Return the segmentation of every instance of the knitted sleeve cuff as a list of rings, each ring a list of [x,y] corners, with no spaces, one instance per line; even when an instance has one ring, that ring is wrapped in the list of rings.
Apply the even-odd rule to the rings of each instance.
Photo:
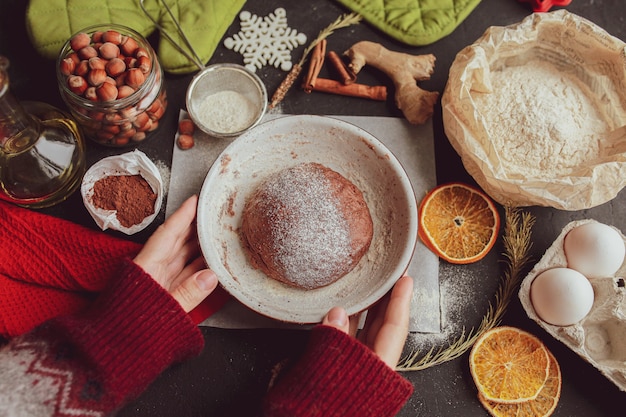
[[[272,389],[266,399],[264,417],[339,416],[380,417],[396,415],[413,392],[412,384],[382,362],[375,353],[355,339],[329,326],[317,326],[312,330],[310,340],[304,355],[295,365]]]
[[[110,386],[110,391],[120,401],[127,397],[139,394],[166,368],[173,363],[198,354],[203,348],[204,340],[198,328],[180,306],[167,292],[136,264],[127,259],[120,270],[120,277],[97,301],[92,309],[86,315],[65,317],[56,320],[59,327],[82,352],[102,376],[102,380]]]

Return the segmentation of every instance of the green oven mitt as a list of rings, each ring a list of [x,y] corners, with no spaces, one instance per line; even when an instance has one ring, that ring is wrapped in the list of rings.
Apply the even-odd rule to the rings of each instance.
[[[144,13],[138,0],[30,0],[26,15],[26,24],[30,38],[36,50],[45,57],[56,59],[63,44],[75,33],[89,26],[114,23],[130,27],[146,37],[157,30],[152,20]],[[166,1],[203,64],[210,59],[222,37],[244,4],[245,0],[144,0],[144,6],[153,18],[158,22],[177,43],[187,50],[167,10],[163,8],[162,1]],[[188,73],[198,70],[197,66],[178,51],[166,37],[160,36],[158,45],[155,49],[164,70],[172,73],[181,74]]]
[[[433,43],[450,34],[470,13],[480,2],[480,0],[336,0],[349,9],[362,15],[365,20],[386,34],[406,44],[413,46],[421,46]]]

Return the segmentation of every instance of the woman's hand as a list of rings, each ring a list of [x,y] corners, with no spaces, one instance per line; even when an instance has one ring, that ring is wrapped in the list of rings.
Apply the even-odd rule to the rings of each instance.
[[[214,272],[206,268],[205,264],[200,252],[196,234],[195,219],[198,197],[194,195],[188,199],[155,231],[133,261],[138,265],[173,296],[187,313],[202,302],[217,286],[217,278]]]
[[[371,349],[391,368],[395,368],[401,356],[408,333],[410,306],[413,289],[413,281],[411,277],[403,276],[395,285],[391,292],[378,303],[368,311],[365,326],[359,334],[358,339]],[[335,328],[353,336],[356,334],[359,316],[349,318],[344,308],[334,307],[324,318],[322,323]]]

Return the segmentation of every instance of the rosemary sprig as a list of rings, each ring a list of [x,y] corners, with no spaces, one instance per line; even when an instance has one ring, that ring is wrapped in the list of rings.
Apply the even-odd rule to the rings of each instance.
[[[320,41],[327,38],[337,30],[343,28],[356,24],[360,22],[362,18],[360,14],[354,13],[344,14],[339,17],[332,23],[324,29],[320,31],[317,37],[306,47],[298,64],[299,66],[303,66],[307,58],[310,53]]]
[[[320,41],[328,37],[337,30],[360,22],[362,18],[360,14],[354,13],[342,15],[320,32],[316,38],[307,46],[303,52],[301,59],[295,64],[285,78],[278,87],[272,96],[268,107],[273,108],[281,102],[299,75],[310,53]]]
[[[454,359],[459,357],[467,351],[483,333],[499,325],[513,295],[521,279],[525,267],[530,260],[529,252],[532,245],[531,238],[531,230],[535,220],[533,216],[526,212],[520,214],[519,210],[511,207],[505,207],[505,233],[503,238],[506,267],[495,295],[495,306],[491,303],[479,326],[471,329],[467,334],[464,328],[460,336],[446,348],[440,348],[436,351],[434,346],[423,357],[419,350],[411,353],[401,361],[396,370],[401,371],[414,371],[426,369]]]

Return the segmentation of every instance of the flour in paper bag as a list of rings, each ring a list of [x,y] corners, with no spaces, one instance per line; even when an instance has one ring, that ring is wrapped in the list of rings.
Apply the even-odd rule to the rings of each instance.
[[[548,62],[534,59],[521,66],[504,67],[500,70],[492,71],[490,76],[493,92],[486,94],[475,94],[476,108],[481,109],[485,127],[502,164],[510,174],[530,178],[554,178],[570,174],[579,167],[591,165],[600,155],[599,139],[611,129],[611,120],[599,110],[602,106],[586,84],[573,74],[561,71]]]

